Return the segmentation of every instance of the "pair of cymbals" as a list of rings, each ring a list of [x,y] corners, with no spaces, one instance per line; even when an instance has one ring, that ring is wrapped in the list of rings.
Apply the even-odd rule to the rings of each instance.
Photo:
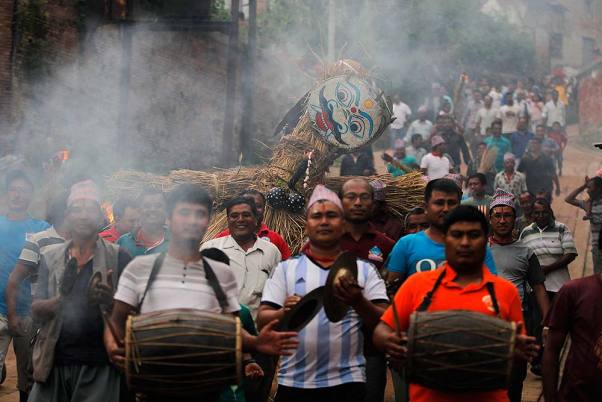
[[[341,301],[335,296],[334,285],[341,277],[346,276],[357,282],[357,259],[351,252],[342,252],[330,268],[325,286],[318,287],[307,294],[288,312],[284,316],[280,324],[280,330],[285,331],[293,331],[297,332],[304,328],[318,313],[323,306],[327,318],[332,322],[338,322],[342,320],[347,313],[350,307]]]

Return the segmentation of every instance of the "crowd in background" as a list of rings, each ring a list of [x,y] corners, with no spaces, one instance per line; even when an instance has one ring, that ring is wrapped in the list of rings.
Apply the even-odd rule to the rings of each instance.
[[[4,362],[11,339],[16,352],[20,401],[127,401],[136,398],[124,385],[124,348],[118,344],[128,316],[176,308],[189,308],[239,316],[243,325],[244,382],[227,387],[207,400],[265,402],[271,393],[273,378],[277,378],[275,401],[383,402],[389,368],[397,401],[521,400],[522,386],[528,368],[543,379],[546,401],[591,401],[602,393],[600,355],[594,354],[602,336],[602,285],[599,237],[602,226],[602,177],[587,178],[565,201],[584,210],[590,223],[595,276],[571,281],[568,267],[579,254],[569,227],[555,218],[550,199],[559,195],[558,176],[562,175],[562,152],[567,143],[567,89],[558,81],[545,89],[513,80],[499,87],[482,78],[477,81],[465,80],[453,96],[441,84],[432,84],[432,95],[419,105],[416,118],[400,97],[395,97],[390,137],[393,153],[382,155],[389,173],[398,177],[419,170],[427,182],[423,201],[401,219],[388,210],[383,181],[358,177],[347,179],[338,194],[319,184],[305,205],[305,245],[293,256],[284,233],[278,233],[264,223],[266,197],[250,188],[225,203],[227,229],[203,243],[214,205],[206,190],[196,185],[182,185],[168,194],[151,187],[113,202],[111,223],[101,207],[105,200],[93,180],[76,180],[49,200],[47,221],[37,220],[27,214],[36,186],[22,170],[6,176],[7,212],[0,220],[0,359]],[[407,357],[406,340],[396,332],[407,331],[411,315],[429,293],[432,310],[468,309],[518,324],[510,386],[504,389],[453,394],[412,382],[401,367]],[[304,296],[325,283],[328,271],[343,250],[357,257],[357,279],[343,278],[333,286],[337,298],[351,309],[341,322],[330,322],[322,312],[298,333],[277,330],[276,325]],[[341,175],[366,176],[375,172],[373,155],[365,149],[343,157]],[[567,334],[573,339],[559,388],[560,355]],[[488,283],[495,287],[498,299],[492,298]],[[166,400],[143,394],[144,401]],[[94,282],[97,273],[107,281]]]

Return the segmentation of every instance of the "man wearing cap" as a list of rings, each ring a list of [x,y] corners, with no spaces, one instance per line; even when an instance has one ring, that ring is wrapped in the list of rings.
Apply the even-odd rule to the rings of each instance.
[[[330,289],[340,301],[351,307],[340,322],[330,322],[323,309],[298,333],[299,347],[293,355],[281,358],[278,376],[278,389],[275,402],[320,401],[363,401],[365,394],[365,359],[363,355],[363,338],[361,327],[373,328],[388,303],[384,282],[373,265],[363,260],[357,259],[357,280],[344,276]],[[322,185],[317,185],[307,205],[306,219],[306,231],[309,241],[300,254],[280,263],[266,283],[257,322],[260,327],[276,318],[280,319],[309,292],[325,284],[331,267],[342,250],[341,239],[345,231],[345,222],[342,202],[336,194]]]
[[[506,153],[504,156],[504,170],[496,175],[494,183],[494,188],[503,190],[513,195],[514,199],[518,199],[522,193],[527,192],[526,178],[524,174],[515,170],[516,158],[512,153]]]
[[[102,311],[112,304],[112,292],[116,287],[119,275],[130,260],[129,254],[118,246],[108,242],[98,236],[103,217],[98,189],[92,181],[88,180],[73,185],[67,203],[71,240],[64,243],[49,246],[41,256],[37,289],[32,309],[33,317],[42,324],[33,352],[34,385],[29,398],[29,402],[81,401],[85,402],[118,401],[120,392],[120,375],[110,364],[103,343],[104,328]],[[100,279],[96,282],[92,281],[92,277]]]
[[[421,171],[431,180],[439,179],[451,172],[451,164],[449,159],[444,155],[446,148],[445,140],[440,135],[434,135],[431,140],[431,144],[432,148],[431,152],[423,157],[420,164]]]
[[[549,302],[544,284],[545,276],[537,258],[533,251],[520,240],[514,240],[513,235],[516,214],[514,196],[510,193],[498,188],[491,202],[489,213],[489,220],[492,231],[489,242],[499,275],[513,283],[517,288],[523,307],[528,286],[531,288],[541,312],[541,317],[545,317],[549,309]],[[520,361],[514,363],[509,391],[509,398],[511,402],[521,402],[522,385],[527,373],[526,361]],[[536,335],[536,325],[532,327],[532,321],[526,317],[527,331],[530,335]],[[533,311],[524,311],[525,315],[532,315]]]

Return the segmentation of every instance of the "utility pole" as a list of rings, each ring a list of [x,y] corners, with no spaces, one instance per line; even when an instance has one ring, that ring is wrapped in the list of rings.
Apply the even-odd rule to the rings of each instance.
[[[221,164],[224,166],[229,166],[233,160],[234,146],[233,142],[234,132],[236,83],[236,68],[238,60],[239,20],[239,10],[240,0],[231,0],[230,21],[226,72],[227,77],[224,121],[222,143],[222,159]]]
[[[336,36],[335,38],[336,22],[336,0],[329,0],[328,7],[328,42],[327,40],[328,47],[327,52],[328,50],[328,62],[334,62],[335,58],[335,42]]]
[[[243,72],[243,80],[242,84],[243,100],[242,121],[240,133],[240,151],[243,155],[243,163],[248,164],[253,164],[255,157],[252,139],[255,134],[254,86],[255,67],[255,63],[257,51],[257,0],[248,0],[248,7],[249,11],[248,20],[248,41],[246,55],[246,60]]]

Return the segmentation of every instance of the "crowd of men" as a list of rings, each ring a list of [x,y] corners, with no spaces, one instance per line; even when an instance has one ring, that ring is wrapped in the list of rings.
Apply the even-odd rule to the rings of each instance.
[[[394,120],[389,131],[393,155],[382,154],[388,170],[393,176],[400,176],[413,171],[420,171],[429,179],[448,177],[455,179],[464,189],[470,187],[469,181],[479,173],[484,174],[486,194],[491,195],[496,188],[501,188],[514,194],[517,199],[524,192],[544,196],[551,201],[553,195],[560,193],[558,177],[562,175],[563,153],[568,141],[566,131],[568,101],[564,84],[558,80],[552,80],[545,89],[534,84],[529,88],[520,80],[510,80],[501,85],[493,85],[485,78],[478,80],[467,80],[453,99],[444,86],[437,83],[433,84],[432,94],[417,106],[416,118],[412,120],[412,110],[398,95],[394,96],[393,111]],[[375,172],[372,148],[368,147],[344,157],[341,162],[340,175],[370,175]]]
[[[403,221],[387,212],[384,183],[359,177],[347,179],[338,193],[318,184],[306,204],[306,244],[293,256],[283,236],[264,224],[266,201],[263,193],[249,189],[225,203],[228,230],[203,243],[212,215],[213,201],[205,189],[195,185],[181,185],[167,194],[149,187],[133,198],[122,198],[113,204],[114,221],[108,227],[101,206],[103,198],[96,183],[88,179],[73,183],[49,200],[47,221],[35,220],[27,213],[35,190],[32,180],[20,170],[6,176],[7,215],[0,217],[0,358],[3,363],[12,339],[17,362],[18,386],[21,401],[178,401],[187,399],[131,393],[124,380],[125,355],[122,342],[128,316],[178,308],[187,308],[237,316],[241,318],[245,381],[237,386],[226,386],[215,401],[268,401],[276,377],[275,402],[316,401],[384,401],[389,369],[397,401],[520,401],[528,368],[542,378],[546,401],[595,401],[602,393],[602,278],[599,237],[602,226],[602,178],[594,177],[568,195],[565,201],[585,210],[590,224],[595,275],[571,281],[568,267],[578,254],[569,227],[555,219],[547,189],[529,187],[528,173],[539,166],[541,140],[519,141],[527,153],[510,154],[503,121],[491,120],[491,136],[478,139],[478,144],[505,148],[493,182],[496,191],[488,195],[488,175],[479,171],[468,177],[468,196],[462,191],[462,181],[428,172],[423,204],[408,212]],[[471,310],[518,324],[509,388],[456,394],[414,383],[406,376],[407,331],[412,313],[423,307],[428,293],[428,311]],[[329,270],[343,250],[357,256],[357,278],[342,277],[332,288],[336,298],[351,308],[340,322],[330,322],[323,309],[299,332],[280,332],[278,322],[308,293],[325,284]],[[470,150],[456,131],[431,137],[433,146],[420,162],[445,158],[445,145],[456,147],[449,157],[473,164]],[[394,156],[400,163],[389,170],[393,173],[416,164],[423,122],[413,126],[412,148],[399,148]],[[567,336],[572,340],[559,387],[561,352]],[[440,115],[436,124],[450,125],[451,117]],[[514,130],[523,129],[528,120],[518,118]],[[514,169],[519,158],[528,179]],[[485,116],[475,117],[477,137]],[[492,286],[497,300],[488,296]],[[588,199],[578,198],[587,191]],[[106,280],[92,281],[98,275]]]

